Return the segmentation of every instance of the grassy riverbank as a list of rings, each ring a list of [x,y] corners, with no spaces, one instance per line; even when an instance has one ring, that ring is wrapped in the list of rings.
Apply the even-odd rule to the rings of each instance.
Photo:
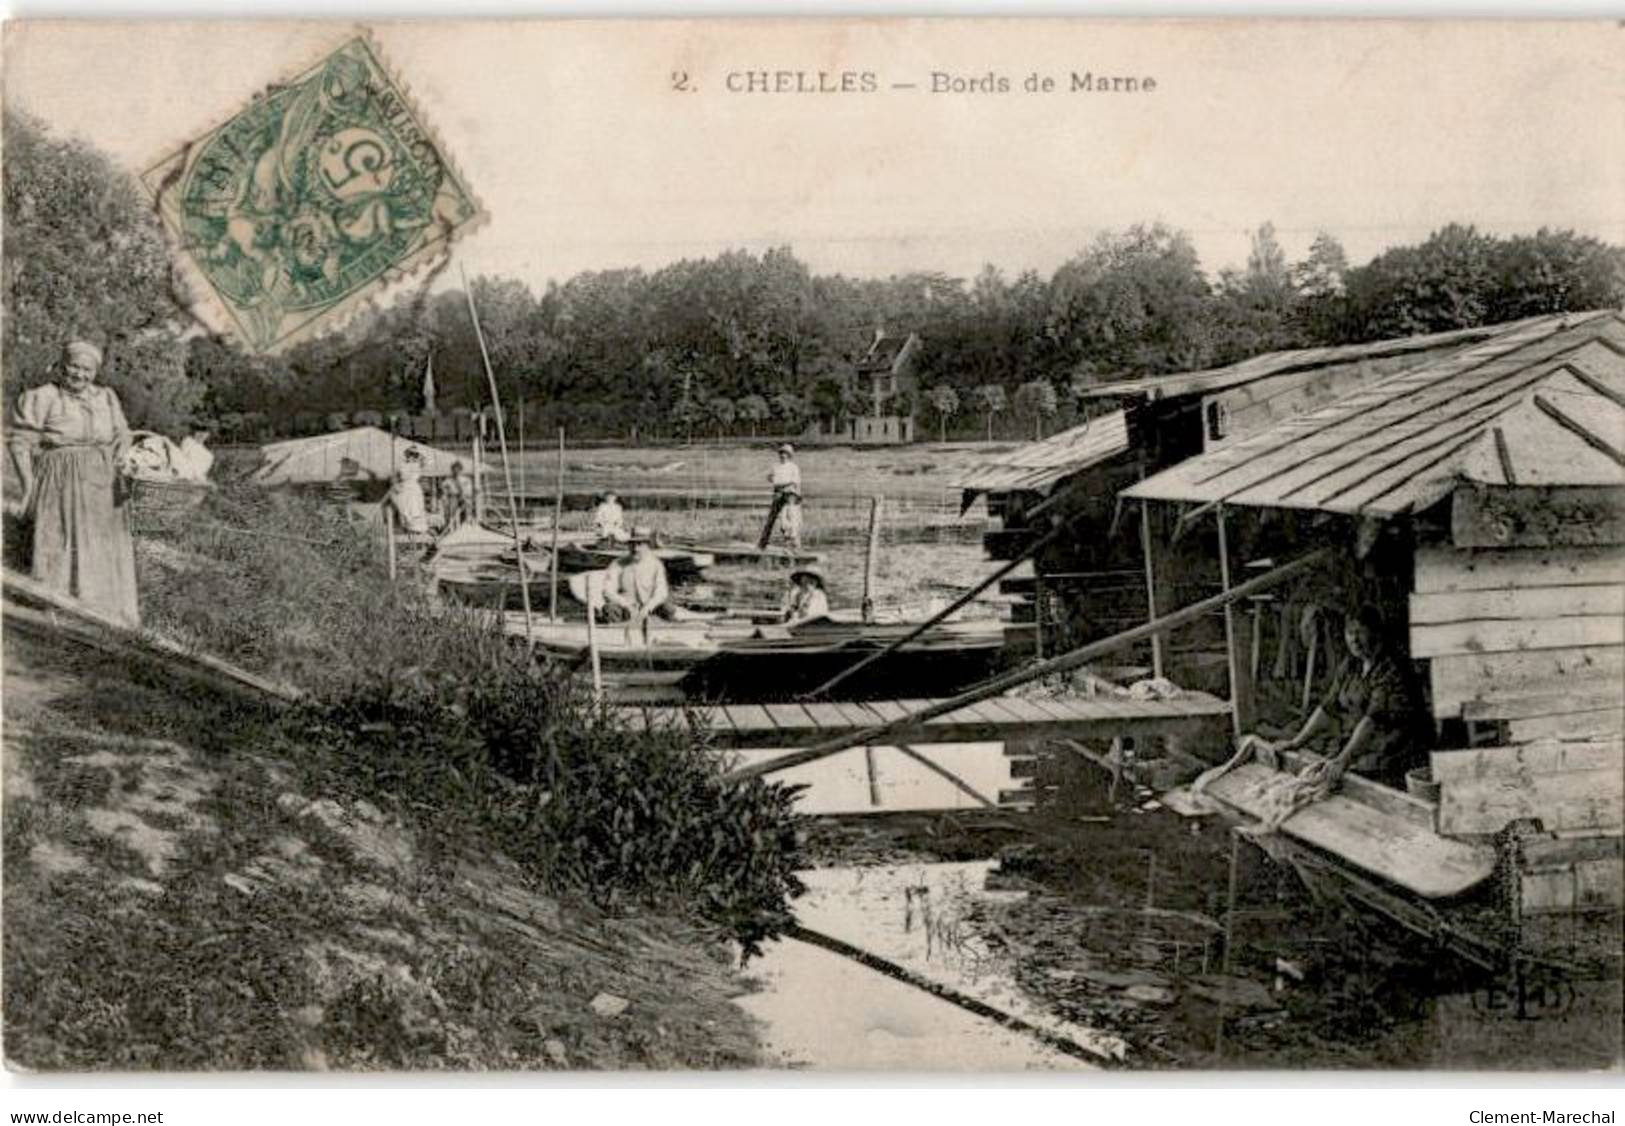
[[[487,628],[440,610],[412,580],[388,583],[379,544],[337,511],[248,490],[224,489],[181,528],[139,543],[139,572],[147,626],[302,690],[309,703],[270,712],[173,680],[149,660],[111,659],[57,637],[8,632],[6,647],[5,971],[8,1058],[29,1068],[507,1068],[736,1067],[758,1063],[751,1025],[728,998],[739,989],[729,950],[765,939],[787,922],[797,847],[788,794],[776,786],[722,784],[720,759],[682,734],[632,735],[567,685],[556,684]]]

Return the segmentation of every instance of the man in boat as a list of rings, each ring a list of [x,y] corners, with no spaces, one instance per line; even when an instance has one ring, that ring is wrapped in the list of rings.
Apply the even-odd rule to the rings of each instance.
[[[787,443],[778,448],[778,462],[767,476],[773,490],[770,510],[758,542],[758,550],[766,550],[770,543],[776,523],[787,502],[792,490],[799,499],[801,487],[801,478],[799,468],[794,461],[794,447]]]
[[[592,527],[599,540],[623,543],[629,541],[624,522],[624,511],[615,492],[607,489],[600,495],[592,517]]]
[[[1267,765],[1275,766],[1277,753],[1317,746],[1330,755],[1305,767],[1300,773],[1307,781],[1322,783],[1330,791],[1348,771],[1403,789],[1406,771],[1424,762],[1431,731],[1407,671],[1387,643],[1383,614],[1368,602],[1347,619],[1343,635],[1349,654],[1320,702],[1298,733],[1283,741],[1253,740],[1258,754]]]
[[[610,621],[623,621],[635,626],[645,626],[652,615],[670,616],[668,580],[664,564],[654,552],[652,530],[645,526],[635,526],[630,535],[631,553],[616,560],[606,569],[603,597],[605,618]]]
[[[790,577],[790,588],[786,595],[782,611],[785,624],[791,626],[828,617],[830,613],[826,590],[826,581],[820,569],[815,566],[806,566],[792,571]]]

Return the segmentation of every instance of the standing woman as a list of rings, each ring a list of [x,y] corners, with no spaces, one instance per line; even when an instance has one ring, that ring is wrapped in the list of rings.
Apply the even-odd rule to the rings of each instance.
[[[83,340],[71,342],[64,348],[56,381],[24,391],[17,401],[6,442],[23,496],[15,513],[32,520],[32,571],[38,580],[134,627],[139,624],[133,548],[122,462],[130,441],[129,428],[116,393],[95,382],[103,361],[100,348]]]

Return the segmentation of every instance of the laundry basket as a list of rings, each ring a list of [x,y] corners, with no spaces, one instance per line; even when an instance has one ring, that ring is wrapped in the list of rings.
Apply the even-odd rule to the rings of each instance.
[[[175,530],[194,511],[213,488],[211,483],[176,479],[170,480],[136,477],[129,478],[132,531],[143,534]]]

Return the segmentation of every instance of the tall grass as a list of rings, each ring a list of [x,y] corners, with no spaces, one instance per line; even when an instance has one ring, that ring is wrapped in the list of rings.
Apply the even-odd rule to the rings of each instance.
[[[210,497],[195,519],[166,538],[142,541],[139,557],[143,614],[148,624],[225,658],[307,690],[313,703],[288,720],[293,739],[315,740],[349,762],[365,788],[413,805],[451,830],[468,818],[554,887],[577,889],[605,907],[642,903],[692,913],[726,929],[749,952],[790,922],[788,902],[799,890],[794,790],[774,783],[724,783],[722,758],[686,728],[633,732],[613,711],[597,706],[574,681],[558,679],[505,638],[490,619],[442,607],[406,565],[401,581],[389,581],[379,535],[338,508],[245,485],[227,485]]]

